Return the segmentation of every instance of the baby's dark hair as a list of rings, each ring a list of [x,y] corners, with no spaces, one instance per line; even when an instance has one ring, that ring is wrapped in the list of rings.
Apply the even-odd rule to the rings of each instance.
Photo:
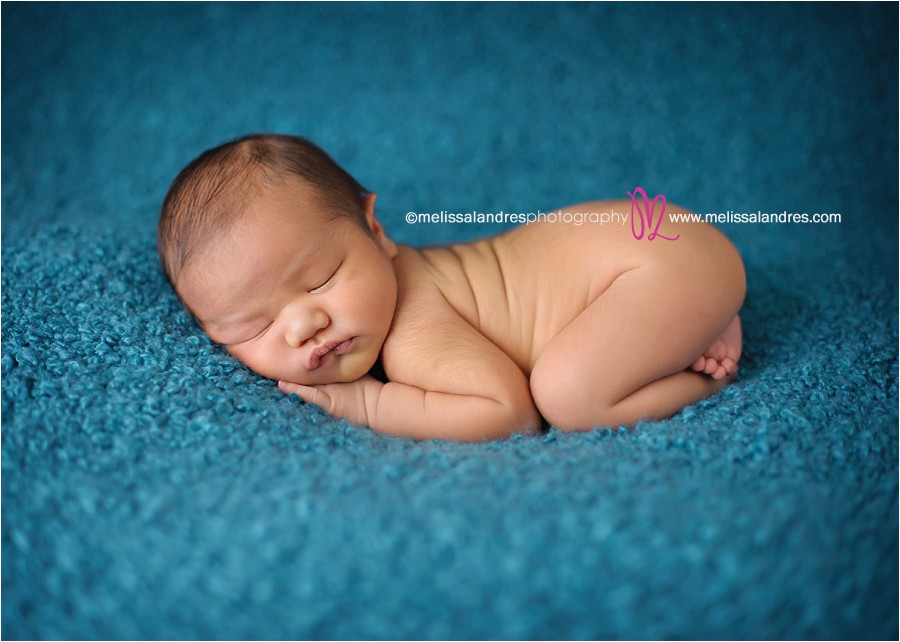
[[[226,143],[206,151],[192,161],[176,176],[165,197],[160,214],[157,233],[158,253],[164,273],[172,285],[193,254],[203,248],[215,234],[226,230],[238,220],[253,197],[259,195],[263,188],[282,182],[291,176],[298,177],[312,187],[321,205],[334,216],[348,216],[365,227],[364,202],[369,192],[315,144],[301,137],[276,134],[253,134]]]

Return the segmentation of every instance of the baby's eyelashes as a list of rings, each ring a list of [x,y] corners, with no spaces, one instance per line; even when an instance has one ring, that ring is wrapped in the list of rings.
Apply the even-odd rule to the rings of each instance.
[[[309,290],[308,289],[308,293],[313,294],[321,293],[327,289],[327,288],[333,281],[342,264],[341,262],[335,269],[328,277],[328,278],[319,285]]]
[[[273,321],[270,321],[253,337],[249,340],[251,340],[255,339],[261,336],[273,325]]]
[[[224,344],[226,347],[239,345],[251,342],[259,338],[273,325],[273,321],[269,321],[263,328],[251,335],[248,334],[246,338],[242,338],[238,340],[234,341],[230,341]]]

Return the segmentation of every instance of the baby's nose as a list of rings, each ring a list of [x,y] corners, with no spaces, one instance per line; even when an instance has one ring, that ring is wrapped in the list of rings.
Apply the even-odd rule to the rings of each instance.
[[[292,347],[296,348],[301,346],[320,331],[328,327],[330,320],[323,310],[316,310],[310,314],[298,315],[288,321],[285,327],[285,340]]]

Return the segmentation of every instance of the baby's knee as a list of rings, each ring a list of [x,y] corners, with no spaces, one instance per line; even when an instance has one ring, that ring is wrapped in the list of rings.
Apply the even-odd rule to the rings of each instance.
[[[588,430],[594,427],[612,425],[610,412],[613,405],[603,401],[603,396],[595,386],[585,387],[585,381],[575,376],[570,367],[555,367],[549,362],[543,363],[539,361],[532,372],[529,383],[533,400],[541,415],[547,423],[562,430]]]

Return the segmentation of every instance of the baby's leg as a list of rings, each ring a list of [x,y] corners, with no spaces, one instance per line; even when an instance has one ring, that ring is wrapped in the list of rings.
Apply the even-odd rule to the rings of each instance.
[[[595,426],[629,425],[640,419],[662,419],[720,389],[733,377],[727,374],[718,380],[689,368],[731,326],[744,295],[743,270],[739,263],[712,270],[701,262],[677,273],[663,263],[643,265],[623,273],[554,339],[548,345],[537,361],[531,375],[531,388],[537,407],[548,422],[563,429],[589,429]]]

